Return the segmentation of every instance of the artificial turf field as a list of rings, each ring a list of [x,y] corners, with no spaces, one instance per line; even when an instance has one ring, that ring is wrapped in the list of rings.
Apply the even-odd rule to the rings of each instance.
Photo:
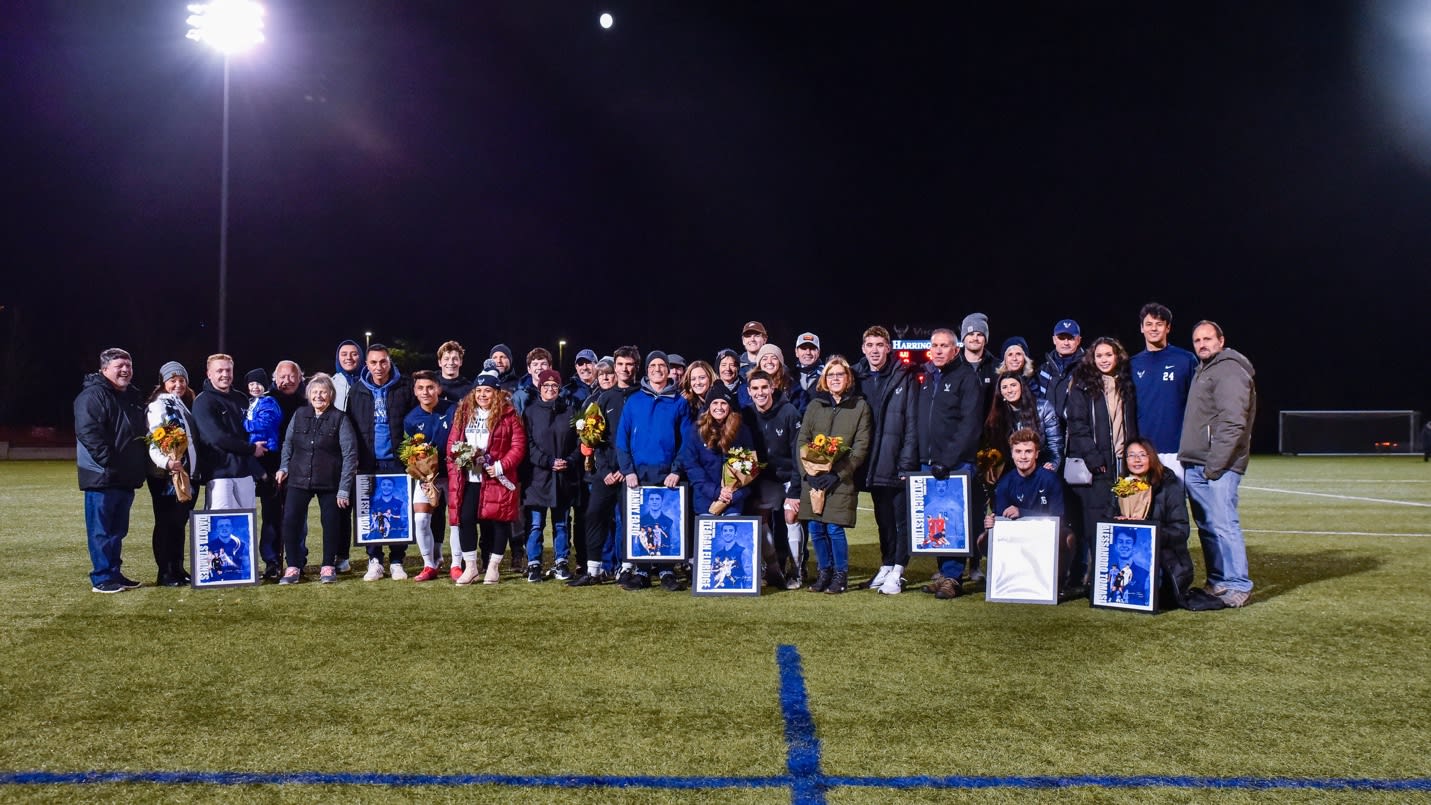
[[[1055,607],[986,603],[980,593],[947,602],[916,592],[934,565],[916,559],[906,595],[768,593],[754,600],[525,582],[509,574],[498,587],[360,580],[359,572],[335,585],[204,590],[154,588],[147,491],[137,493],[124,570],[147,586],[115,596],[90,593],[81,502],[70,462],[0,462],[0,647],[0,801],[152,801],[847,802],[1431,802],[1431,466],[1409,458],[1258,458],[1243,483],[1241,510],[1256,591],[1246,609],[1147,616],[1068,603]],[[852,533],[852,578],[865,581],[878,563],[871,513]]]

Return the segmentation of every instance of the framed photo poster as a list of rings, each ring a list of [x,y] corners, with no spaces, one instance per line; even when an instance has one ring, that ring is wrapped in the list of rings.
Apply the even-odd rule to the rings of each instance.
[[[623,514],[623,558],[635,562],[681,562],[687,559],[685,531],[689,516],[689,500],[688,487],[683,484],[671,489],[660,485],[627,488]]]
[[[403,473],[360,475],[356,477],[355,528],[355,541],[358,545],[403,544],[413,541],[413,511],[409,477]]]
[[[261,583],[258,568],[258,534],[255,509],[214,511],[204,510],[191,512],[191,585],[194,589],[255,585]]]
[[[1013,519],[997,517],[989,535],[986,601],[1009,603],[1028,603],[1057,605],[1058,599],[1060,517],[1032,517]]]
[[[967,473],[952,473],[942,482],[927,472],[909,475],[906,484],[911,553],[915,555],[970,555],[972,539],[968,531],[969,484],[971,479]]]
[[[759,533],[760,517],[725,517],[701,516],[696,519],[692,588],[693,595],[759,595],[762,576],[760,564]]]
[[[1157,578],[1157,526],[1154,522],[1124,520],[1097,523],[1094,546],[1092,590],[1092,606],[1150,612],[1156,611],[1155,583]]]

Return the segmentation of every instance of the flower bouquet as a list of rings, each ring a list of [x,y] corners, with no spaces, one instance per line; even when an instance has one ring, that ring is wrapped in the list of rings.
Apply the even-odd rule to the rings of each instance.
[[[803,470],[807,475],[814,476],[831,471],[833,464],[849,453],[851,448],[845,444],[843,437],[836,436],[832,437],[825,434],[817,434],[802,447],[800,457]],[[825,491],[812,488],[810,492],[811,511],[818,516],[823,513],[826,495]]]
[[[976,466],[981,478],[988,487],[995,486],[1003,472],[1005,465],[1005,457],[999,449],[992,447],[978,450],[976,454]]]
[[[1151,487],[1146,481],[1133,474],[1119,479],[1114,483],[1112,490],[1117,499],[1121,515],[1125,518],[1136,520],[1146,519],[1151,505]]]
[[[484,464],[484,456],[480,454],[472,444],[464,440],[451,443],[449,454],[453,465],[457,469],[472,472],[480,471]]]
[[[589,472],[595,470],[594,456],[595,449],[604,443],[607,430],[607,424],[599,406],[593,401],[586,408],[580,417],[575,420],[574,427],[580,443],[580,450],[585,459],[585,470]]]
[[[155,428],[144,436],[144,440],[147,445],[155,447],[168,459],[176,460],[182,463],[187,454],[188,444],[188,436],[181,423],[171,420]],[[176,470],[169,470],[177,500],[182,503],[193,499],[192,483],[188,471],[181,467]]]
[[[436,447],[427,441],[424,434],[419,433],[406,437],[399,446],[398,457],[405,466],[409,475],[420,482],[429,503],[436,503],[438,499],[437,492],[434,482],[438,472],[439,453]]]
[[[721,483],[723,489],[733,492],[746,486],[759,475],[763,464],[759,463],[756,451],[747,448],[733,447],[729,450],[721,471]],[[711,514],[720,514],[728,507],[728,503],[717,498],[713,500],[707,511]]]

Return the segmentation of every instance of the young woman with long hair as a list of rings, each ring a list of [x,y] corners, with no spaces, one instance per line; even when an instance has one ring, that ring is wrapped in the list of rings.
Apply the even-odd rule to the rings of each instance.
[[[478,377],[473,388],[459,405],[453,419],[447,450],[449,507],[449,522],[457,527],[465,569],[456,581],[457,585],[468,585],[476,581],[482,568],[478,561],[479,550],[486,561],[483,584],[497,584],[500,579],[500,563],[512,538],[513,526],[520,512],[519,468],[526,454],[527,438],[521,417],[517,415],[509,394],[499,387],[497,374],[485,370]],[[451,447],[463,442],[471,447],[476,462],[470,467],[459,467],[454,461]]]

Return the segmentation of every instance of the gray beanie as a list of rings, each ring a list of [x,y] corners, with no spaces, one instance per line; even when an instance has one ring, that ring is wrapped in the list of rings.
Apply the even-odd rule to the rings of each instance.
[[[961,340],[965,336],[971,333],[976,332],[984,335],[986,339],[989,337],[989,330],[988,319],[985,314],[976,312],[965,317],[961,326],[960,333]]]
[[[170,378],[176,375],[183,377],[186,382],[189,383],[189,374],[183,365],[176,361],[170,361],[162,365],[160,372],[160,380],[161,384],[165,382]]]

